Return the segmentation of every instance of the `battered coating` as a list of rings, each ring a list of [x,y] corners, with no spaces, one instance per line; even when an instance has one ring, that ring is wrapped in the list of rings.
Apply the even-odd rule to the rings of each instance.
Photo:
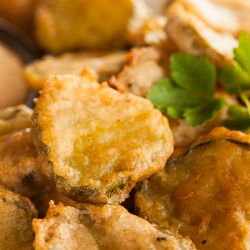
[[[37,212],[33,205],[28,199],[18,195],[1,187],[0,188],[0,212],[1,216],[0,223],[0,249],[7,250],[15,250],[19,249],[22,250],[26,250],[33,249],[32,245],[33,241],[34,235],[32,228],[32,219],[37,216]]]
[[[190,237],[198,249],[220,250],[223,249],[249,249],[249,240],[250,192],[249,194],[250,184],[249,180],[250,176],[249,162],[250,160],[250,136],[238,132],[230,131],[223,128],[219,128],[212,131],[209,135],[204,137],[197,141],[189,148],[176,152],[172,158],[168,162],[165,169],[149,178],[149,180],[143,182],[139,190],[136,195],[136,204],[139,215],[162,228]]]
[[[27,197],[30,197],[39,193],[43,188],[43,186],[47,185],[47,180],[46,176],[42,174],[41,169],[41,163],[38,157],[35,147],[33,143],[33,139],[29,128],[21,131],[1,136],[0,137],[0,184],[8,188],[9,189]]]
[[[145,179],[162,168],[173,150],[173,138],[167,120],[158,110],[154,109],[152,105],[148,100],[128,94],[122,94],[110,88],[105,84],[98,85],[90,71],[85,71],[82,77],[72,76],[57,76],[49,80],[45,86],[36,104],[34,119],[34,130],[37,148],[48,161],[48,173],[55,178],[58,190],[71,198],[82,202],[107,203],[119,203],[123,201],[138,181]]]
[[[169,232],[162,232],[145,220],[129,213],[122,206],[116,205],[108,205],[98,206],[81,204],[79,209],[68,206],[64,206],[61,204],[55,206],[52,201],[45,219],[37,219],[33,221],[33,227],[36,235],[34,245],[36,250],[45,250],[50,249],[57,250],[61,249],[68,250],[76,250],[80,249],[91,250],[109,250],[113,249],[120,250],[178,250],[194,250],[195,248],[191,241]]]

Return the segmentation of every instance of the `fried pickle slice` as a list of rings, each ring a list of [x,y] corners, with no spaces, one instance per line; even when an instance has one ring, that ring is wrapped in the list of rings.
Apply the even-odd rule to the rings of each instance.
[[[123,250],[145,250],[154,249],[158,250],[162,249],[169,250],[190,250],[195,248],[190,240],[174,234],[168,231],[162,232],[145,220],[129,213],[126,209],[119,205],[107,205],[99,206],[82,204],[80,209],[68,206],[64,206],[60,203],[56,207],[51,201],[50,206],[45,219],[36,219],[32,222],[35,233],[35,238],[34,245],[36,250],[54,249],[55,250],[61,249],[70,250],[82,249],[91,250],[106,250],[110,249]]]
[[[167,119],[157,110],[153,106],[148,100],[128,94],[122,94],[112,89],[105,84],[99,84],[95,81],[94,76],[90,71],[86,70],[81,77],[73,76],[55,76],[47,82],[36,104],[33,120],[36,144],[39,151],[48,161],[48,173],[55,178],[58,190],[75,200],[83,202],[105,203],[122,202],[128,195],[137,182],[146,178],[164,167],[165,163],[173,149],[173,142]]]
[[[63,74],[68,74],[79,75],[83,69],[88,67],[94,71],[98,75],[98,80],[102,82],[107,80],[114,74],[118,73],[127,60],[126,52],[122,51],[110,52],[84,52],[66,53],[59,56],[55,56],[47,55],[41,59],[39,59],[29,65],[25,69],[25,77],[30,87],[35,90],[40,90],[43,86],[44,82],[54,75]]]
[[[42,173],[41,168],[41,162],[38,157],[36,149],[33,143],[33,139],[31,133],[29,129],[24,130],[1,136],[0,137],[0,184],[6,187],[11,190],[27,197],[30,197],[40,192],[43,186],[47,185],[47,177]]]
[[[142,47],[140,48],[133,48],[129,54],[128,59],[129,57],[128,63],[124,66],[122,70],[117,77],[112,77],[109,82],[111,86],[115,87],[118,90],[123,93],[131,93],[140,96],[145,97],[152,86],[158,80],[164,76],[164,71],[163,67],[160,63],[162,59],[160,50],[154,47]]]
[[[133,4],[132,0],[91,0],[93,1],[85,0],[63,0],[57,0],[53,1],[41,0],[36,13],[36,33],[38,41],[45,49],[54,52],[59,52],[82,48],[89,48],[93,49],[100,48],[110,48],[125,42],[127,25],[133,13]]]
[[[188,236],[193,241],[198,249],[249,249],[249,240],[250,192],[250,171],[249,167],[250,157],[250,136],[223,128],[216,128],[209,135],[205,136],[197,141],[190,147],[176,152],[168,162],[165,169],[154,175],[147,180],[143,182],[136,195],[135,204],[138,209],[139,215],[162,228],[174,232],[178,231],[181,235]]]
[[[193,0],[177,0],[183,3],[188,10],[190,12],[196,15],[211,27],[217,31],[230,33],[236,36],[242,31],[246,31],[250,32],[250,18],[249,14],[250,8],[250,2],[247,0],[205,0],[201,1]]]
[[[18,105],[20,106],[9,107],[5,109],[0,110],[0,136],[4,134],[11,133],[17,131],[22,130],[26,128],[31,127],[31,120],[32,110],[26,106],[24,105]]]
[[[30,201],[26,198],[0,187],[0,212],[1,216],[0,223],[0,249],[9,250],[14,250],[18,249],[23,250],[33,249],[32,245],[33,243],[34,234],[32,228],[32,221],[37,215],[36,209]]]
[[[167,16],[168,20],[166,28],[167,34],[169,37],[176,45],[180,51],[196,55],[201,55],[206,56],[219,67],[225,64],[231,64],[233,60],[233,50],[237,45],[237,41],[230,33],[222,32],[217,31],[212,28],[195,15],[187,10],[185,7],[185,5],[179,2],[174,2],[169,8],[167,12]]]

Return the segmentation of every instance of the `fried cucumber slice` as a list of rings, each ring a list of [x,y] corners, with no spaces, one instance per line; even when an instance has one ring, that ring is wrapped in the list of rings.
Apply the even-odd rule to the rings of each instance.
[[[33,140],[30,129],[20,131],[16,132],[2,136],[0,136],[0,184],[6,187],[11,190],[27,197],[30,197],[40,192],[43,186],[47,185],[47,177],[43,174],[41,169],[42,163],[38,156],[36,149],[34,145]]]
[[[130,52],[128,56],[129,59],[128,62],[117,76],[110,79],[109,84],[114,87],[119,91],[123,93],[131,93],[135,95],[145,97],[156,81],[160,79],[164,76],[164,68],[161,64],[162,58],[161,51],[155,47],[141,47],[139,48],[133,48]],[[147,74],[144,73],[147,72]]]
[[[83,48],[89,48],[93,49],[100,48],[109,48],[124,43],[126,34],[127,25],[133,13],[133,0],[91,0],[93,1],[85,0],[54,0],[56,1],[41,0],[36,13],[36,35],[39,43],[46,49],[52,52],[60,52],[68,50]]]
[[[245,0],[205,0],[201,1],[193,0],[177,0],[183,3],[188,10],[197,16],[214,29],[221,32],[225,32],[230,33],[236,36],[238,36],[241,31],[246,31],[250,32],[250,18],[249,14],[250,8],[250,2]]]
[[[79,75],[83,69],[87,67],[92,69],[97,75],[99,81],[104,81],[108,80],[111,76],[119,72],[127,60],[126,52],[122,51],[110,52],[84,52],[66,53],[59,56],[55,56],[47,55],[41,59],[39,59],[29,65],[25,69],[25,77],[30,87],[35,90],[40,90],[43,86],[44,82],[54,75],[68,74]]]
[[[190,240],[174,234],[168,231],[162,232],[148,222],[134,215],[129,213],[126,209],[119,205],[107,205],[99,206],[82,204],[80,209],[68,206],[65,206],[60,203],[56,207],[51,201],[50,206],[45,219],[36,219],[32,222],[35,233],[35,238],[34,245],[36,250],[41,250],[52,249],[56,250],[60,249],[71,250],[83,249],[90,250],[106,250],[110,249],[123,250],[147,250],[152,249],[161,250],[190,250],[196,249]]]
[[[176,45],[180,51],[191,54],[198,55],[206,56],[214,63],[219,67],[225,64],[231,64],[233,60],[233,50],[237,45],[237,40],[229,33],[223,32],[219,32],[213,29],[195,15],[187,10],[185,7],[185,5],[179,2],[174,2],[169,8],[167,12],[167,16],[168,20],[166,28],[167,34],[169,37]]]
[[[173,138],[167,120],[158,110],[154,109],[152,105],[148,100],[128,94],[122,94],[109,87],[104,83],[99,85],[90,71],[86,70],[81,77],[69,75],[65,76],[55,76],[47,82],[36,104],[33,120],[36,144],[38,149],[48,161],[48,172],[53,173],[59,191],[78,201],[98,203],[119,203],[123,201],[137,182],[143,180],[164,167],[166,161],[172,152],[173,148]]]
[[[33,249],[32,245],[33,243],[34,234],[32,228],[32,221],[37,215],[36,209],[30,201],[26,198],[0,187],[0,212],[1,216],[0,223],[0,249],[9,250],[14,250],[18,249],[23,250]]]
[[[22,130],[26,128],[31,127],[31,120],[32,110],[26,106],[24,105],[18,105],[20,106],[9,107],[5,109],[1,109],[0,112],[0,136],[4,134],[11,133],[17,131]]]
[[[249,249],[248,241],[249,242],[250,191],[250,171],[249,167],[250,157],[250,136],[223,128],[216,128],[209,135],[205,136],[194,143],[191,147],[176,152],[168,162],[165,169],[154,175],[147,180],[143,182],[136,195],[135,204],[139,211],[139,215],[162,228],[170,230],[174,232],[178,231],[181,235],[188,236],[193,241],[198,249]]]

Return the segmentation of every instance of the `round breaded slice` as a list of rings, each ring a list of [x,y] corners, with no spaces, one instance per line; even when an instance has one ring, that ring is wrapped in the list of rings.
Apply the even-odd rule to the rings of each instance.
[[[88,70],[81,77],[75,76],[55,76],[47,82],[37,102],[33,119],[34,123],[34,131],[36,144],[38,149],[48,161],[48,173],[54,176],[58,190],[75,200],[83,202],[104,203],[119,203],[123,201],[137,182],[146,178],[163,168],[173,149],[173,138],[167,120],[158,110],[154,109],[152,105],[148,100],[128,94],[122,94],[104,84],[99,85]]]
[[[190,237],[198,249],[208,250],[213,249],[249,249],[249,238],[250,232],[249,228],[250,206],[250,164],[250,136],[234,131],[230,131],[224,128],[216,128],[209,134],[196,141],[193,145],[174,154],[167,164],[165,169],[154,175],[142,183],[137,192],[135,201],[138,213],[142,217],[162,228]]]
[[[219,32],[213,29],[204,22],[198,17],[186,9],[184,4],[180,2],[176,1],[167,9],[167,15],[168,21],[166,27],[166,31],[169,38],[171,39],[181,52],[208,57],[209,59],[219,67],[223,66],[225,64],[231,65],[233,62],[233,49],[237,47],[237,40],[230,34],[226,32]]]
[[[32,228],[32,221],[37,215],[36,210],[32,203],[28,199],[21,196],[5,189],[0,186],[0,212],[1,216],[0,223],[0,249],[14,250],[18,249],[23,250],[33,249],[32,245],[33,243],[34,234]]]
[[[52,76],[57,75],[70,74],[75,75],[79,75],[83,69],[87,67],[94,71],[97,75],[100,81],[104,81],[108,80],[111,76],[116,74],[120,71],[127,60],[127,53],[124,51],[103,51],[87,52],[81,52],[69,53],[65,53],[58,56],[47,55],[33,62],[25,67],[24,75],[28,85],[35,91],[40,90],[43,86],[44,82]]]

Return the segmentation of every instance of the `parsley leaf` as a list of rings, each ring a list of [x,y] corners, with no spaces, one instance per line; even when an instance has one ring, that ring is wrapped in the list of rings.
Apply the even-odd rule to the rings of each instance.
[[[243,92],[249,90],[250,90],[250,41],[248,33],[243,32],[240,37],[238,47],[234,49],[234,57],[235,63],[231,66],[226,66],[221,69],[220,74],[220,78],[226,88],[228,92],[236,94],[245,106],[239,105],[233,105],[228,108],[228,119],[224,121],[224,125],[230,129],[242,130],[246,130],[250,128],[250,106],[249,97]]]
[[[204,123],[204,121],[207,121],[214,117],[217,111],[218,112],[224,105],[224,101],[222,100],[212,99],[212,100],[208,102],[203,105],[193,108],[186,109],[184,113],[184,116],[187,122],[192,125],[194,126],[197,125]]]
[[[214,65],[205,57],[196,56],[185,54],[174,54],[170,59],[170,63],[171,75],[172,79],[176,82],[177,85],[181,87],[187,91],[192,92],[199,95],[209,96],[213,96],[214,94],[216,82],[216,70]]]
[[[203,97],[194,96],[191,98],[190,94],[186,91],[179,87],[169,78],[162,78],[161,80],[157,81],[155,85],[153,87],[149,92],[147,97],[149,98],[154,105],[156,107],[160,109],[165,109],[165,111],[168,107],[172,107],[176,109],[183,109],[184,106],[192,107],[197,105],[203,101]]]
[[[240,37],[239,42],[239,44],[238,48],[234,49],[234,55],[235,59],[243,69],[247,71],[250,75],[250,43],[249,36],[247,32],[243,32]]]
[[[225,66],[221,69],[220,74],[220,78],[221,80],[224,84],[227,90],[232,93],[240,93],[241,91],[248,90],[250,89],[250,40],[248,34],[245,32],[243,32],[240,37],[238,47],[234,49],[234,57],[235,61],[234,65],[230,66]]]
[[[247,108],[239,105],[231,105],[228,110],[228,114],[229,118],[223,122],[224,126],[225,126],[230,129],[244,131],[249,129],[250,125],[250,119],[249,112]]]
[[[224,103],[221,99],[215,99],[216,73],[215,66],[205,57],[182,54],[173,54],[170,59],[170,69],[171,73],[169,78],[164,78],[158,81],[149,92],[147,96],[156,107],[169,116],[173,118],[183,118],[191,125],[195,126],[204,123],[213,118],[215,113],[220,110]]]
[[[222,82],[223,82],[225,86],[227,91],[230,93],[240,93],[241,91],[250,89],[250,75],[248,75],[248,73],[242,69],[238,63],[235,63],[235,65],[230,67],[231,66],[226,66],[221,69],[220,74],[220,78]]]

